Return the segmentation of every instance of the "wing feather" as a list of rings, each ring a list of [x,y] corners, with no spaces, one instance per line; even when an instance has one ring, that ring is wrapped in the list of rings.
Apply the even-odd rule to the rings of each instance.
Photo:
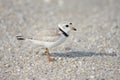
[[[54,29],[49,29],[48,31],[48,29],[40,31],[40,32],[36,34],[33,38],[34,39],[42,41],[46,41],[51,42],[57,40],[60,36],[61,32],[60,34],[60,31],[53,28]]]

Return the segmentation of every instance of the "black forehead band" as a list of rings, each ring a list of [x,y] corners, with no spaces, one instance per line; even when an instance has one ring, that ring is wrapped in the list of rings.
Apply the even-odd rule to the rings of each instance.
[[[72,23],[68,23],[71,25],[72,25]]]

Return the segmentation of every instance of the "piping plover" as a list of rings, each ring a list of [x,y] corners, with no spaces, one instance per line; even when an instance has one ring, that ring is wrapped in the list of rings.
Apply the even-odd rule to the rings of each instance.
[[[48,60],[49,61],[53,61],[56,59],[52,58],[51,57],[49,51],[49,49],[57,46],[61,44],[69,37],[70,33],[72,30],[76,31],[76,29],[77,28],[73,27],[72,23],[67,23],[65,24],[58,24],[58,32],[57,32],[59,37],[58,40],[54,41],[43,41],[37,40],[30,38],[25,38],[22,36],[16,36],[17,38],[17,40],[23,40],[23,41],[32,43],[37,45],[42,46],[46,49],[45,53],[47,54]],[[56,33],[55,32],[55,34],[56,34]],[[46,39],[47,39],[47,38],[46,37]]]

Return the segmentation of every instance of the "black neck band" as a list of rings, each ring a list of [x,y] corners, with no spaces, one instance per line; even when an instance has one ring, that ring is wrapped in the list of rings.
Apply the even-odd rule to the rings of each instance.
[[[61,29],[60,28],[58,29],[62,32],[65,37],[68,37],[69,35]]]

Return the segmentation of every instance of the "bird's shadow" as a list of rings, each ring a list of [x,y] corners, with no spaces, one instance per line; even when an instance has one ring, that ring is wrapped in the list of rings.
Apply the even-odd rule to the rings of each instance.
[[[115,53],[101,53],[89,52],[85,52],[75,51],[77,52],[73,52],[61,53],[52,53],[52,56],[55,57],[66,57],[70,58],[81,57],[85,57],[98,56],[109,56],[114,57],[118,55]]]

